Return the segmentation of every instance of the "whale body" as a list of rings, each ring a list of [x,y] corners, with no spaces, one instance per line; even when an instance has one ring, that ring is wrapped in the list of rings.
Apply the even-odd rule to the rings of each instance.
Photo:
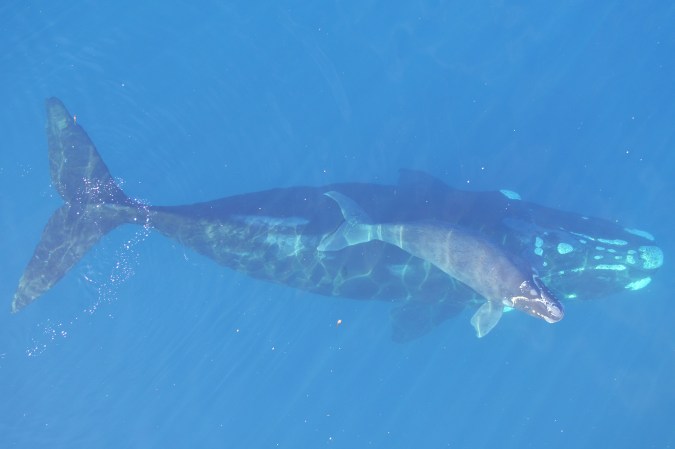
[[[518,309],[550,323],[559,322],[563,317],[563,308],[555,296],[543,285],[530,267],[516,262],[512,256],[480,235],[442,222],[418,222],[374,224],[355,202],[339,192],[331,191],[324,194],[336,201],[341,208],[345,221],[334,233],[324,237],[317,248],[322,251],[338,251],[348,247],[377,240],[393,245],[418,258],[427,261],[448,275],[470,288],[486,300],[470,320],[479,338],[483,337],[498,323],[505,307]]]
[[[424,237],[414,240],[428,248],[421,252],[391,239],[367,238],[357,242],[329,243],[346,220],[344,209],[357,210],[369,223],[411,229],[423,225],[445,234],[449,231],[482,248],[529,283],[522,288],[547,297],[549,310],[524,311],[552,323],[563,317],[560,301],[583,300],[643,289],[663,262],[663,254],[650,233],[620,226],[614,222],[561,211],[524,201],[508,191],[476,192],[458,190],[425,173],[402,169],[398,185],[347,183],[316,187],[291,187],[244,194],[191,205],[152,206],[128,197],[117,185],[90,138],[58,98],[46,100],[48,149],[52,184],[65,203],[53,213],[20,280],[11,305],[15,313],[49,291],[104,235],[123,224],[141,225],[153,229],[220,264],[259,279],[280,283],[316,294],[363,300],[382,300],[394,303],[391,314],[394,340],[405,341],[419,336],[467,308],[477,308],[491,318],[509,303],[490,296],[497,285],[487,262],[467,279],[459,267],[445,266],[432,256],[433,241]],[[467,263],[471,263],[472,249],[462,246]]]

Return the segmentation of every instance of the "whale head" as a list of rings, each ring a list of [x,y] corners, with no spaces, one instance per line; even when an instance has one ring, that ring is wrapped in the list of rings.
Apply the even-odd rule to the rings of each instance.
[[[535,274],[528,280],[523,281],[519,286],[519,292],[513,296],[509,297],[504,300],[504,305],[526,313],[534,317],[542,319],[549,323],[554,323],[560,321],[564,315],[564,310],[562,305],[555,296],[544,284],[539,277]]]

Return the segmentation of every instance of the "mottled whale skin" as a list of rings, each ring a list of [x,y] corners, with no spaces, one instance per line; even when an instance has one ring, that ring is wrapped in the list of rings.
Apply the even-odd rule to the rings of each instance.
[[[663,255],[650,233],[625,228],[604,219],[585,217],[523,201],[510,192],[469,192],[455,189],[424,173],[402,170],[398,185],[347,183],[316,187],[292,187],[232,196],[208,202],[178,206],[151,206],[127,197],[113,179],[91,140],[58,98],[47,99],[47,132],[51,181],[65,203],[52,215],[22,276],[11,305],[14,313],[50,290],[102,236],[124,223],[150,227],[220,264],[255,277],[326,296],[395,302],[391,315],[395,340],[405,341],[419,336],[468,307],[475,308],[487,303],[478,292],[423,257],[416,256],[400,246],[375,239],[329,251],[319,246],[346,221],[339,203],[325,193],[336,192],[348,198],[375,223],[405,224],[431,222],[441,227],[465,230],[520,266],[535,273],[538,284],[562,300],[583,300],[644,288],[662,263]]]

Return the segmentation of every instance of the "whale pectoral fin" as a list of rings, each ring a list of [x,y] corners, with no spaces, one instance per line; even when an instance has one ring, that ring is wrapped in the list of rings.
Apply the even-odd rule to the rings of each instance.
[[[503,314],[503,307],[501,304],[488,300],[480,307],[472,317],[470,322],[476,331],[477,337],[480,338],[488,334],[497,324]]]
[[[345,220],[333,233],[324,236],[317,247],[318,251],[337,251],[356,244],[365,243],[373,240],[372,230],[372,226],[364,223],[370,220],[367,214],[352,200],[348,197],[336,191],[330,191],[323,194],[334,200],[339,206]]]
[[[370,217],[366,214],[356,202],[347,196],[337,191],[329,191],[324,193],[324,195],[334,200],[340,208],[344,219],[348,222],[353,224],[362,223],[370,223]]]

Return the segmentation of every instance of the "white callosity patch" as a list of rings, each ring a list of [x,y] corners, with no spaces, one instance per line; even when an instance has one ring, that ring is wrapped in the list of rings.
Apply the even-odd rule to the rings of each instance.
[[[557,246],[557,252],[562,255],[567,254],[573,251],[574,247],[571,245],[567,243],[559,243]]]
[[[600,270],[601,270],[622,271],[626,269],[626,266],[622,264],[611,264],[613,265],[607,264],[600,264],[595,267],[595,269]]]
[[[646,239],[651,241],[655,241],[653,235],[648,232],[636,229],[628,228],[624,228],[625,231],[629,233]]]
[[[632,282],[626,285],[625,288],[629,290],[633,290],[633,291],[641,289],[645,287],[651,283],[651,277],[647,277]]]
[[[588,235],[571,231],[569,231],[569,233],[576,236],[580,238],[579,241],[580,243],[584,244],[588,241],[595,241],[596,239]]]
[[[628,242],[624,240],[620,239],[609,239],[597,238],[596,240],[601,243],[604,243],[609,245],[620,246],[624,246],[628,245]]]
[[[540,237],[536,237],[535,240],[535,246],[534,253],[539,256],[543,256],[543,245],[544,241]]]
[[[626,264],[634,266],[641,263],[642,268],[650,270],[659,268],[663,262],[663,253],[661,249],[655,246],[640,246],[637,251],[633,249],[624,249],[628,244],[626,240],[618,239],[595,238],[585,234],[570,232],[580,238],[579,242],[584,244],[589,241],[601,243],[614,248],[599,245],[594,248],[599,253],[609,253],[608,258],[621,263],[613,264],[600,264],[593,268],[600,270],[612,270],[621,271],[626,269]],[[654,239],[652,235],[644,231],[632,229],[626,229],[627,232],[650,240]],[[601,260],[606,257],[601,254],[597,254],[593,256],[593,260]],[[641,281],[636,281],[636,285],[642,285]],[[620,254],[625,251],[625,256]]]
[[[636,262],[635,255],[638,253],[634,250],[629,250],[627,253],[626,257],[625,259],[627,263],[631,265],[635,265]]]
[[[658,247],[654,246],[642,246],[639,248],[640,258],[642,261],[643,268],[648,269],[654,269],[658,268],[662,265],[663,261],[663,254],[662,250]]]

